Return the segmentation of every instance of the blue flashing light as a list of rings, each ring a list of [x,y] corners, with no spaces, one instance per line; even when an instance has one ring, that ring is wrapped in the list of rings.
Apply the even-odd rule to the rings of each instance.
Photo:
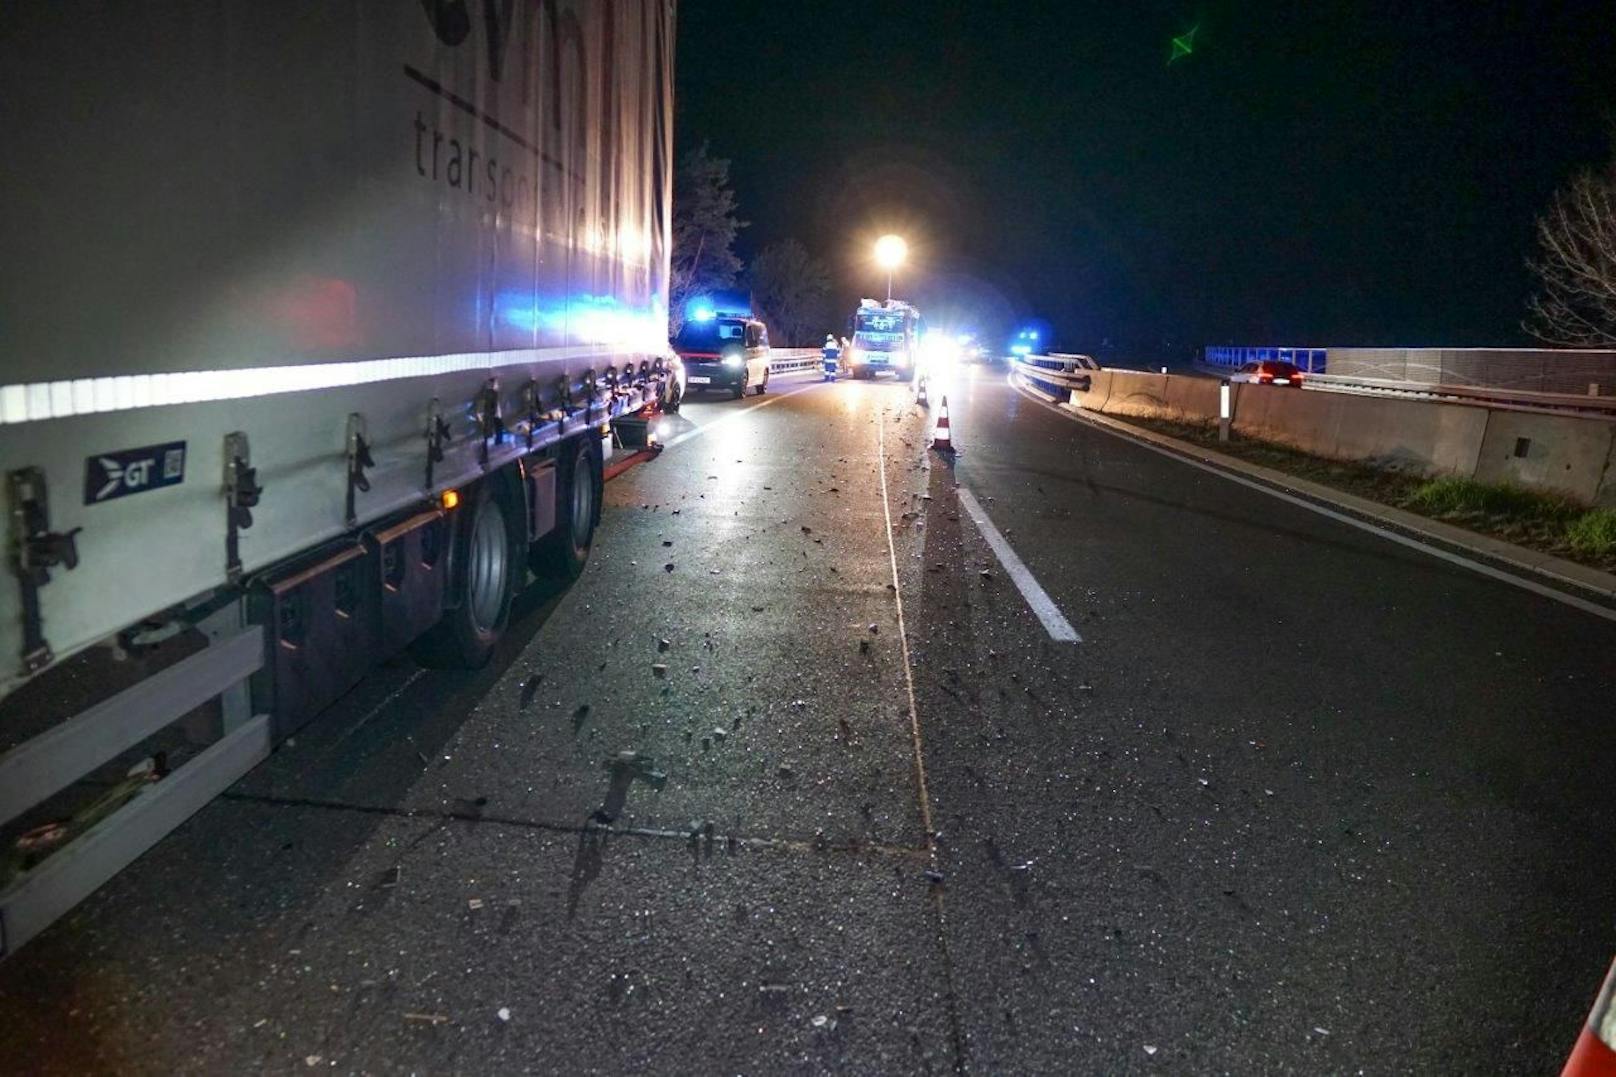
[[[1014,344],[1011,349],[1012,353],[1018,355],[1026,355],[1030,354],[1031,350],[1030,346],[1025,344]]]
[[[690,298],[685,305],[685,317],[689,320],[699,322],[706,322],[714,320],[717,316],[717,307],[712,297],[708,295],[699,295]]]

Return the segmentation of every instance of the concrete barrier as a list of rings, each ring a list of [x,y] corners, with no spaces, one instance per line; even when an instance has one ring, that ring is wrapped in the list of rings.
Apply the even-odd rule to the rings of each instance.
[[[1312,391],[1237,382],[1233,387],[1232,429],[1236,435],[1276,443],[1328,458],[1358,461],[1419,475],[1451,474],[1563,493],[1579,501],[1616,507],[1616,423],[1598,418],[1528,412],[1444,401]],[[1088,390],[1071,392],[1071,404],[1110,415],[1201,422],[1217,421],[1220,383],[1216,379],[1115,370],[1095,371]]]
[[[1170,417],[1166,397],[1168,381],[1174,376],[1130,371],[1113,370],[1109,397],[1101,410],[1106,414],[1165,418]]]
[[[1616,437],[1613,437],[1613,445],[1604,467],[1601,479],[1598,485],[1594,499],[1594,504],[1603,507],[1616,508]]]
[[[1610,465],[1616,424],[1604,420],[1539,414],[1519,411],[1489,410],[1484,438],[1474,476],[1486,482],[1508,482],[1521,486],[1558,491],[1585,503],[1595,502]]]
[[[1231,429],[1237,434],[1278,443],[1316,454],[1333,457],[1339,456],[1337,435],[1342,415],[1341,409],[1330,406],[1333,394],[1311,393],[1300,389],[1241,383],[1234,386],[1235,391]]]
[[[1098,411],[1102,411],[1110,394],[1112,385],[1112,372],[1104,370],[1089,372],[1090,386],[1087,391],[1072,390],[1069,402],[1081,408]]]
[[[1363,461],[1386,468],[1419,474],[1473,474],[1487,425],[1487,409],[1424,401],[1317,392],[1246,384],[1238,386],[1232,427],[1237,434],[1272,441],[1331,458]]]
[[[1313,396],[1350,398],[1358,405],[1339,412],[1335,453],[1338,458],[1364,460],[1380,466],[1422,474],[1471,474],[1476,466],[1487,424],[1485,409],[1425,401],[1348,397],[1343,394],[1309,393]]]
[[[1220,382],[1212,379],[1169,374],[1166,379],[1166,407],[1170,417],[1179,421],[1198,422],[1217,419],[1219,411]]]

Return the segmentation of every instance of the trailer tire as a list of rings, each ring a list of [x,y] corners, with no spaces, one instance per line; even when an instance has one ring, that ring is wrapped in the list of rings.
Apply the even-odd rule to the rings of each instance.
[[[516,514],[492,481],[483,481],[471,498],[470,511],[461,513],[454,528],[455,568],[449,579],[454,592],[446,597],[446,607],[438,623],[415,642],[411,650],[418,661],[431,666],[476,669],[487,664],[506,629],[518,581],[519,551],[512,524]]]
[[[529,564],[536,575],[567,582],[577,578],[585,566],[599,519],[603,481],[601,454],[597,442],[587,434],[563,453],[558,469],[555,528],[532,546]]]

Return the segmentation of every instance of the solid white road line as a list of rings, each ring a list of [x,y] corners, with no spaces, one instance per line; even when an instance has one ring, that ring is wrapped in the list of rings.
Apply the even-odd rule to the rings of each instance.
[[[1477,573],[1611,621],[1616,621],[1616,610],[1409,537],[1398,532],[1285,492],[1132,436],[1096,422],[1087,422],[1083,418],[1046,401],[1012,383],[1013,389],[1042,406],[1090,429],[1099,430],[1140,447],[1332,519],[1441,560],[1467,568]]]
[[[969,489],[962,486],[957,491],[959,501],[975,523],[1032,610],[1042,623],[1052,639],[1058,642],[1082,642],[1081,637],[992,522]]]
[[[787,392],[767,396],[760,401],[739,409],[729,411],[719,418],[679,434],[672,439],[664,443],[666,448],[672,448],[719,427],[736,420],[754,410],[772,405],[799,393],[811,390],[825,383],[821,382],[804,385]]]
[[[919,806],[926,837],[926,849],[935,854],[935,835],[925,768],[923,746],[913,681],[912,665],[903,608],[901,584],[896,557],[886,474],[884,435],[886,412],[884,407],[877,412],[878,446],[878,467],[883,505],[883,517],[888,548],[902,657],[915,760]]]

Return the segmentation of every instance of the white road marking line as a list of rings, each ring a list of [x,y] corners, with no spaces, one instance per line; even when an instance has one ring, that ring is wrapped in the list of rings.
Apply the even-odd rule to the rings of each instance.
[[[778,403],[792,395],[811,390],[825,383],[815,383],[796,388],[788,392],[771,395],[758,402],[737,410],[729,411],[719,418],[679,434],[664,444],[666,448],[672,448],[685,442],[738,419],[752,411]]]
[[[1012,388],[1052,411],[1088,428],[1102,431],[1132,444],[1271,496],[1425,554],[1469,569],[1477,573],[1611,621],[1616,621],[1616,610],[1426,543],[1389,529],[1274,488],[1137,438],[1099,423],[1087,422],[1082,418],[1034,396],[1012,384]]]
[[[1030,607],[1053,639],[1058,642],[1082,642],[1081,637],[992,522],[969,489],[961,486],[957,492],[959,500],[975,523]]]
[[[935,831],[933,824],[924,761],[922,740],[915,695],[911,660],[903,608],[901,585],[896,558],[886,474],[886,459],[884,441],[886,415],[884,407],[877,415],[878,441],[878,467],[883,505],[883,514],[892,576],[908,706],[910,716],[917,777],[918,796],[927,850],[935,853]]]

